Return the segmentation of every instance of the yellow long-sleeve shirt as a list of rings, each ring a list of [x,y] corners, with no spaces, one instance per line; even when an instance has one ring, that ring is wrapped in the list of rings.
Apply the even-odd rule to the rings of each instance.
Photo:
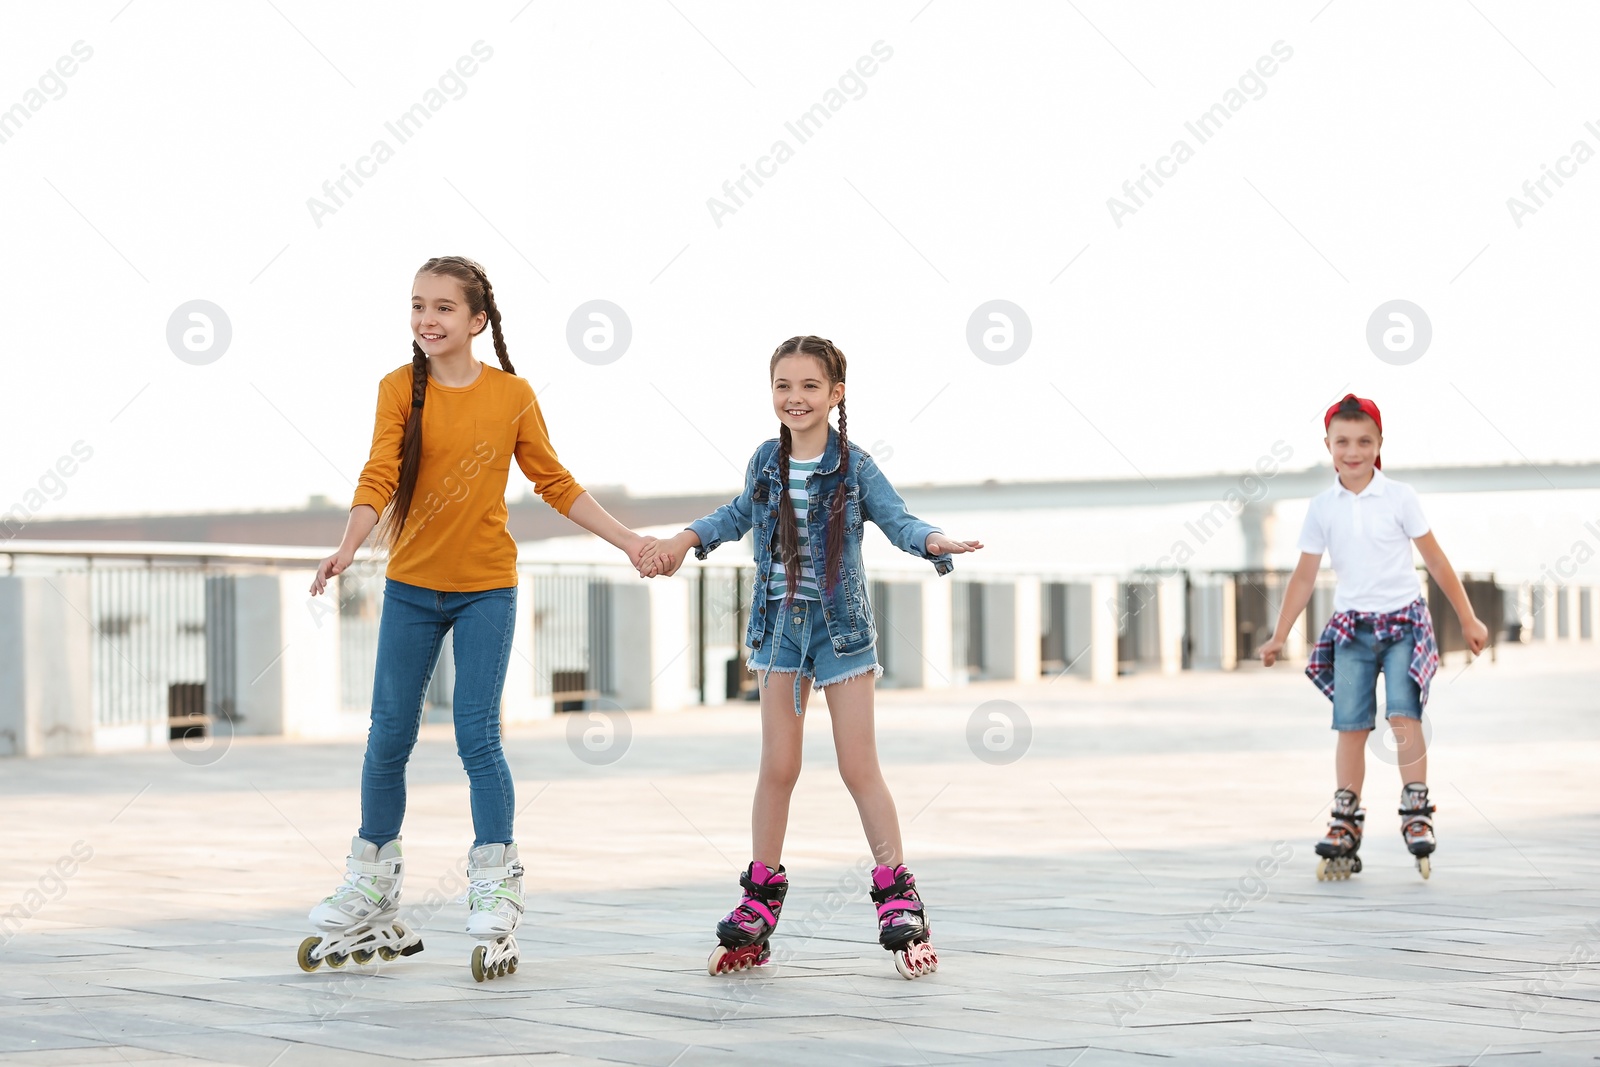
[[[585,490],[560,463],[551,445],[534,390],[526,380],[485,364],[477,380],[466,387],[447,387],[430,380],[422,413],[422,454],[409,518],[386,568],[388,578],[438,591],[478,591],[516,586],[516,543],[508,531],[505,495],[512,456],[545,502],[565,516]],[[364,468],[351,507],[367,503],[382,515],[397,487],[404,427],[411,411],[412,366],[408,363],[385,376],[380,382],[370,457]]]

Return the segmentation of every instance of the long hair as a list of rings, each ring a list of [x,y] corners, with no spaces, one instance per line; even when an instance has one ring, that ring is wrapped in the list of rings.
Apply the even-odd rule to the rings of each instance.
[[[378,525],[380,543],[392,552],[399,544],[409,516],[422,456],[422,413],[427,394],[427,357],[414,339],[412,349],[412,400],[403,435],[397,488]],[[501,367],[508,374],[515,374],[502,332],[501,315],[496,303],[492,286],[483,267],[472,259],[458,256],[430,258],[416,273],[448,277],[461,283],[470,315],[485,313],[491,328],[495,351]]]
[[[825,540],[824,591],[830,593],[838,579],[842,556],[850,458],[845,402],[842,398],[837,407],[840,463],[838,487],[834,493]],[[789,486],[789,464],[792,451],[792,438],[788,425],[781,425],[779,455],[781,492],[778,525],[779,558],[784,568],[789,600],[797,593],[801,565],[797,527]],[[780,359],[797,354],[812,356],[818,360],[828,381],[828,391],[846,379],[846,357],[830,340],[812,335],[793,336],[777,347],[769,362],[769,382]]]

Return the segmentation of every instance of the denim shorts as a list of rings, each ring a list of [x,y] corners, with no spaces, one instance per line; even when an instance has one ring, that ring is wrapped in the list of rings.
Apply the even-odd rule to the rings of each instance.
[[[1375,726],[1377,709],[1376,691],[1377,675],[1381,671],[1384,681],[1386,718],[1401,717],[1420,720],[1423,716],[1419,687],[1409,673],[1416,638],[1408,631],[1400,641],[1379,642],[1370,624],[1357,624],[1350,642],[1334,644],[1333,729],[1340,731],[1372,730]]]
[[[767,613],[771,630],[763,648],[750,657],[746,668],[761,675],[764,688],[770,673],[794,673],[794,710],[797,715],[804,713],[800,701],[800,680],[802,676],[812,679],[814,687],[820,688],[872,671],[878,677],[883,673],[872,648],[850,655],[839,654],[833,647],[820,601],[794,600],[785,609],[782,597],[768,600]]]

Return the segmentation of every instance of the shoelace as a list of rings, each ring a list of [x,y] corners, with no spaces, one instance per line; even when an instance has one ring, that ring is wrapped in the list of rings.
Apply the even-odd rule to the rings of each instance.
[[[499,894],[504,885],[501,881],[477,879],[470,882],[467,892],[461,897],[457,898],[457,902],[466,902],[471,910],[493,910],[498,907],[501,900]]]
[[[487,903],[492,902],[500,883],[492,880],[472,880],[465,896],[470,909],[475,911],[483,909]]]
[[[341,903],[353,896],[359,896],[363,901],[376,904],[371,897],[362,887],[361,882],[363,878],[368,877],[361,872],[348,870],[345,879],[328,897],[324,898],[324,903]],[[385,894],[379,893],[380,898]]]

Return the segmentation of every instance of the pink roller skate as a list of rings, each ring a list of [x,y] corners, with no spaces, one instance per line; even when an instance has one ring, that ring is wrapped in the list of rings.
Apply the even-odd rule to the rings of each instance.
[[[708,973],[715,975],[747,969],[766,963],[770,956],[768,943],[777,923],[788,888],[785,868],[780,865],[775,872],[759,862],[752,862],[739,880],[746,894],[737,907],[717,925],[717,933],[720,944],[712,951],[707,964]]]
[[[873,869],[871,899],[877,907],[881,945],[894,954],[897,971],[908,980],[937,971],[938,960],[930,940],[930,929],[923,904],[915,888],[915,879],[903,865],[892,868],[881,864]]]

